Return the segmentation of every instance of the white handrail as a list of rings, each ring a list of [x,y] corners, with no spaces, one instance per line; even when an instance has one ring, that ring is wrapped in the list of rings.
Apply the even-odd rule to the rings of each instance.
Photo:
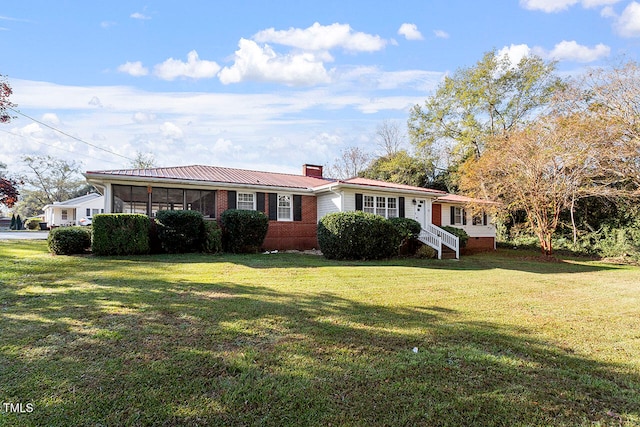
[[[456,259],[459,259],[460,246],[458,237],[450,233],[443,229],[432,224],[426,224],[426,231],[437,236],[441,239],[441,243],[455,251],[456,255]]]
[[[418,236],[418,240],[436,250],[438,254],[438,259],[441,259],[442,255],[442,239],[437,235],[432,233],[422,228]]]

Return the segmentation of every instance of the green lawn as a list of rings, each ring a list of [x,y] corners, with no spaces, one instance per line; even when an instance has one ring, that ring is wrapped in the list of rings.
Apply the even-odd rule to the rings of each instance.
[[[50,256],[44,242],[13,241],[0,243],[0,425],[95,426],[153,425],[424,425],[428,426],[535,425],[640,425],[640,268],[582,260],[542,261],[532,252],[509,251],[464,257],[460,262],[405,259],[377,262],[337,262],[310,255],[285,254],[241,256],[227,255],[144,256],[111,258]],[[7,410],[5,403],[31,404],[32,411],[20,414]]]

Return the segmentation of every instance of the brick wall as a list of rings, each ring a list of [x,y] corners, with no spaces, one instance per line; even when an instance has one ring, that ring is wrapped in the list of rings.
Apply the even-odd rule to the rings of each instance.
[[[494,251],[494,243],[495,239],[492,237],[469,237],[465,248],[461,249],[463,254],[468,254],[487,251]]]
[[[269,221],[269,229],[263,245],[266,250],[286,250],[291,249],[302,250],[318,248],[317,239],[317,201],[315,196],[302,196],[302,221]]]
[[[302,221],[269,221],[269,227],[268,232],[263,244],[264,249],[269,250],[288,250],[292,249],[299,250],[318,248],[316,232],[317,228],[317,202],[316,197],[302,195]],[[216,214],[218,219],[228,206],[228,192],[225,190],[220,190],[216,192]],[[268,199],[265,204],[266,215],[269,215]]]

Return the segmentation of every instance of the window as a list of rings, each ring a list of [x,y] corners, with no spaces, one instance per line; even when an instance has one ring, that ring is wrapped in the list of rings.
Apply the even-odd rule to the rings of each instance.
[[[375,213],[374,198],[375,197],[371,196],[365,195],[363,198],[363,211],[366,212],[371,213]]]
[[[483,214],[474,215],[472,219],[472,224],[475,225],[481,226],[483,225],[487,225],[488,221],[487,214],[485,213],[481,213]]]
[[[395,198],[391,197],[387,198],[387,218],[398,217],[397,199]]]
[[[64,221],[68,220],[68,210],[64,209],[61,212],[61,219]]]
[[[363,212],[373,213],[388,218],[399,216],[398,207],[398,199],[394,197],[377,196],[369,195],[363,195]]]
[[[181,210],[186,209],[199,211],[206,217],[215,218],[215,191],[211,190],[187,190],[179,188],[170,188],[135,186],[113,185],[113,199],[112,212],[117,213],[140,213],[154,216],[158,211],[165,210]],[[98,214],[98,209],[93,209],[93,215]]]
[[[250,210],[255,210],[255,193],[237,193],[237,209]]]
[[[467,221],[466,220],[466,212],[464,208],[458,207],[453,207],[452,205],[451,210],[451,224],[454,225],[466,225]]]
[[[90,208],[86,208],[86,216],[90,216],[91,214],[91,210]]]
[[[280,221],[285,221],[292,220],[292,199],[290,195],[278,194],[278,200],[277,211],[278,209],[277,218]]]
[[[92,215],[95,215],[100,213],[100,209],[92,209]]]

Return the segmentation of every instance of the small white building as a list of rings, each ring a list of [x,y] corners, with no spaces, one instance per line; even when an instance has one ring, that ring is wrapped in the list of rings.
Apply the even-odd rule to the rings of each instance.
[[[91,193],[86,195],[82,196],[62,202],[56,202],[44,206],[44,219],[48,227],[79,225],[78,221],[82,218],[95,215],[95,214],[104,213],[104,196],[97,193]]]

